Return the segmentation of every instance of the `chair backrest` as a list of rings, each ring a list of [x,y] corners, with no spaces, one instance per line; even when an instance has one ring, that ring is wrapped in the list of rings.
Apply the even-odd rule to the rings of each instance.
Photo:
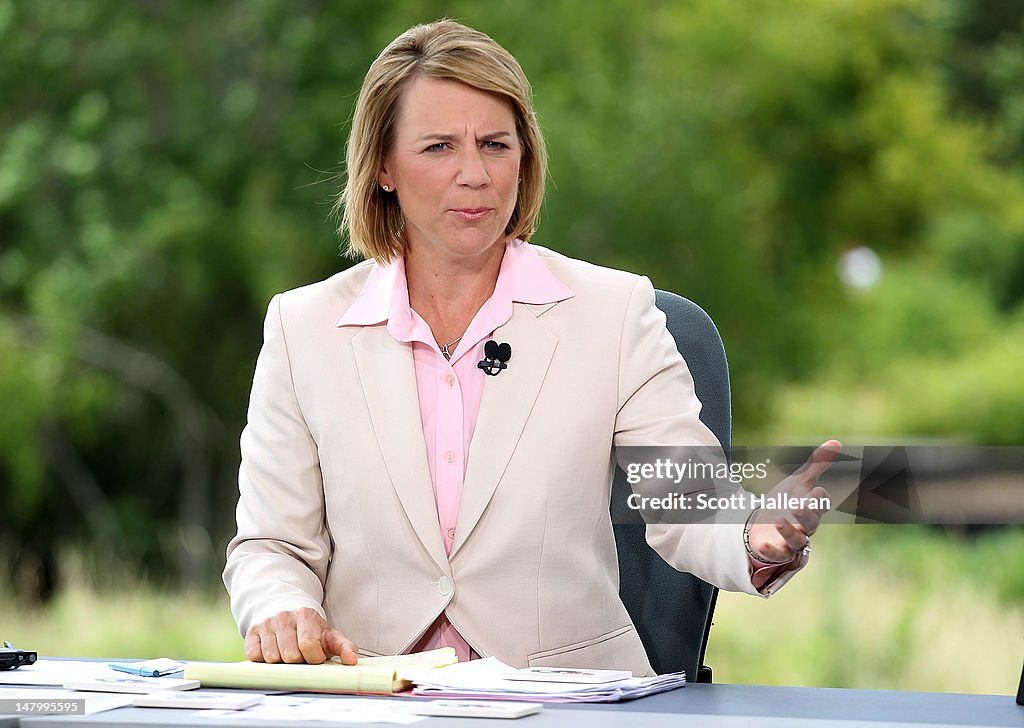
[[[718,589],[691,574],[674,570],[646,543],[644,524],[639,514],[624,504],[631,491],[622,469],[617,469],[613,487],[611,507],[619,561],[620,595],[637,629],[653,668],[658,674],[683,670],[690,681],[711,683],[711,669],[703,665]],[[666,315],[668,328],[693,377],[697,396],[702,404],[700,417],[728,451],[731,444],[731,399],[728,367],[724,347],[716,326],[706,312],[689,300],[670,292],[657,290],[655,303]]]

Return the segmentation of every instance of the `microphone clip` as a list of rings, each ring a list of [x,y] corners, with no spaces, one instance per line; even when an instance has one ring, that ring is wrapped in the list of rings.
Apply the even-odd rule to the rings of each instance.
[[[488,340],[484,346],[484,359],[477,363],[477,367],[481,369],[489,376],[495,376],[503,370],[507,369],[507,363],[511,357],[511,346],[507,343],[503,343],[499,344],[493,340]]]

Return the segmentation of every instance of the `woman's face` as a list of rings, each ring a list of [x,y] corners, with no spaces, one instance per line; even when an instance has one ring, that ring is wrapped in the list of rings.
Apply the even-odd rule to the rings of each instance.
[[[455,81],[421,77],[412,80],[402,94],[393,144],[378,180],[396,192],[405,220],[406,239],[410,249],[445,259],[470,258],[482,255],[498,243],[504,243],[504,232],[516,205],[521,152],[512,105],[500,98]]]

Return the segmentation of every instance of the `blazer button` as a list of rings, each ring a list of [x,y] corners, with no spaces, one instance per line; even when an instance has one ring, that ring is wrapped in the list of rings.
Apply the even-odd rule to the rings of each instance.
[[[437,587],[440,594],[447,597],[453,592],[453,584],[450,578],[446,576],[441,576],[437,583]]]

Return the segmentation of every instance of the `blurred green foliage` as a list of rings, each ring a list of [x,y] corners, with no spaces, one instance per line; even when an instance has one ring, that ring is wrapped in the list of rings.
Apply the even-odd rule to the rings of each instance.
[[[1024,134],[1024,7],[996,0],[806,0],[647,2],[541,2],[252,0],[219,3],[46,0],[0,0],[0,399],[0,551],[12,554],[27,589],[46,595],[54,583],[54,548],[62,541],[88,540],[97,562],[127,554],[147,568],[202,582],[217,572],[222,545],[231,531],[237,448],[266,302],[276,292],[325,277],[345,266],[329,210],[340,183],[347,120],[367,65],[387,42],[413,23],[451,16],[486,31],[517,55],[530,78],[551,155],[551,184],[537,242],[595,262],[640,272],[704,305],[720,326],[732,366],[737,443],[833,436],[927,436],[995,444],[1024,442],[1024,181],[1020,175]],[[879,284],[859,291],[839,282],[838,256],[860,245],[874,250],[884,263]]]
[[[969,541],[951,538],[936,529],[908,526],[831,525],[817,532],[811,566],[767,602],[725,592],[720,593],[706,656],[717,682],[1006,694],[1016,693],[1020,664],[1020,635],[1024,629],[1024,593],[1017,560],[1007,556],[1024,551],[1024,528],[985,529]]]

